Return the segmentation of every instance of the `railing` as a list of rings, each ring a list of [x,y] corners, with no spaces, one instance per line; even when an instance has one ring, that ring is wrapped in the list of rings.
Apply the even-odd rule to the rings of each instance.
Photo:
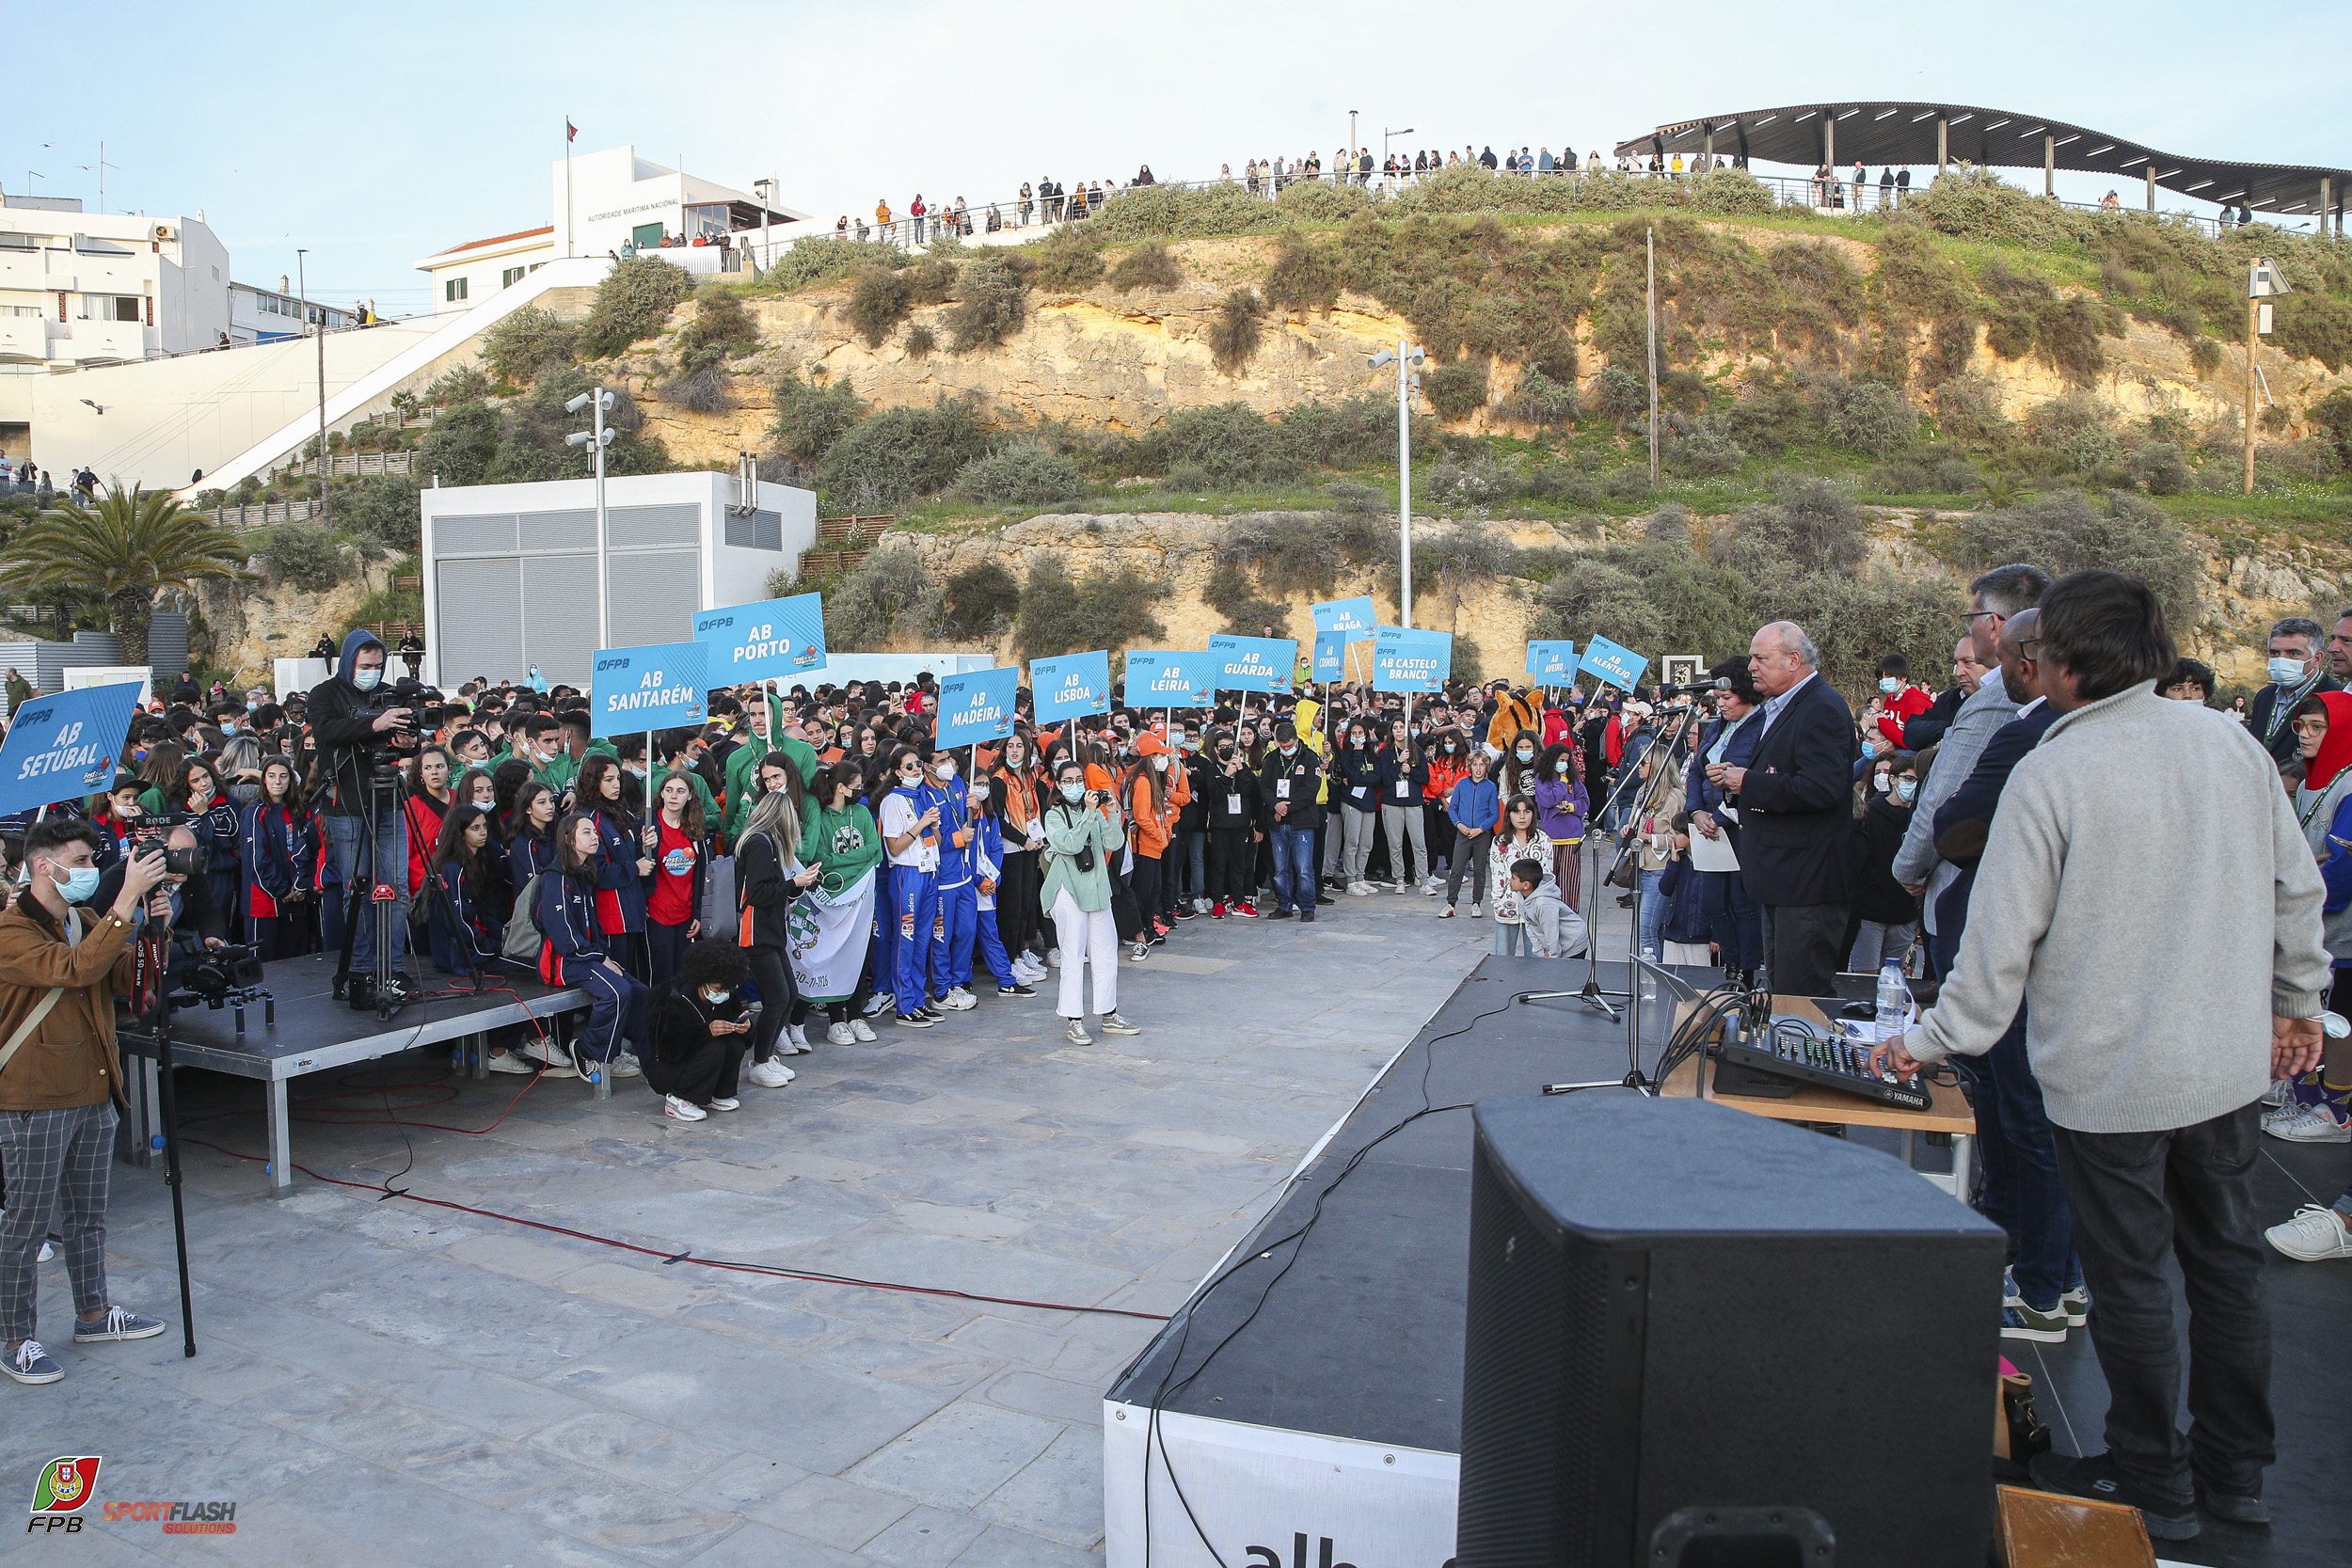
[[[317,504],[313,501],[301,500],[239,505],[226,505],[213,509],[209,515],[216,525],[237,530],[248,529],[286,523],[310,521],[315,514]]]
[[[804,238],[824,238],[918,249],[944,236],[981,243],[1006,243],[1033,230],[1039,234],[1060,223],[1090,220],[1111,202],[1138,190],[1164,186],[1186,191],[1226,184],[1272,203],[1292,186],[1305,183],[1354,184],[1377,200],[1400,195],[1437,172],[1389,174],[1376,170],[1277,170],[1263,166],[1254,177],[1246,171],[1209,179],[1155,181],[1152,186],[1127,185],[1058,197],[1006,198],[914,217],[896,214],[886,221],[859,215],[845,227],[778,237],[762,245],[751,230],[732,234],[733,249],[748,254],[763,269]],[[1754,174],[1749,175],[1772,193],[1778,205],[1831,216],[1849,216],[1893,209],[1928,184],[1907,188],[1866,179],[1859,186],[1845,173],[1832,180]],[[1587,181],[1656,180],[1661,186],[1661,202],[1670,203],[1698,177],[1693,169],[1655,171],[1629,166],[1495,172],[1496,178],[1567,180],[1581,187]],[[2125,202],[2113,207],[2043,198],[2058,206],[2084,212],[2120,214],[2139,210]],[[2178,211],[2164,214],[2214,234],[2225,226],[2216,219]]]
[[[838,577],[855,570],[869,552],[874,538],[896,524],[894,515],[819,518],[817,523],[818,545],[834,546],[804,551],[800,554],[798,571],[801,579]]]
[[[413,475],[416,456],[415,451],[402,451],[386,453],[330,454],[329,464],[331,475]],[[277,469],[278,473],[314,477],[318,472],[318,460],[314,457],[308,457]]]

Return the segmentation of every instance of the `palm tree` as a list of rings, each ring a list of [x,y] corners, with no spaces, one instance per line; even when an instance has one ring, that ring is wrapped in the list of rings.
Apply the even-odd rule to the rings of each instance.
[[[93,508],[72,503],[53,507],[9,539],[0,570],[27,587],[73,588],[103,596],[127,665],[146,664],[149,624],[156,593],[165,589],[190,589],[199,581],[230,579],[238,576],[246,552],[237,536],[183,503],[170,492],[116,485]]]

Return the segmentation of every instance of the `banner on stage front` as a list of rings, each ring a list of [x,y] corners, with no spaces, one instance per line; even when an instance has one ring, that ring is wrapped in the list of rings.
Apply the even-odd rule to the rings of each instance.
[[[940,750],[1004,738],[1011,733],[1019,670],[1007,667],[950,675],[939,680],[939,715],[933,744]]]
[[[1298,649],[1295,640],[1239,637],[1221,634],[1210,637],[1207,650],[1213,666],[1211,686],[1216,689],[1255,690],[1278,694],[1292,693]]]
[[[875,899],[876,869],[869,867],[851,888],[829,891],[822,879],[791,902],[787,918],[787,943],[799,997],[811,1002],[838,1002],[855,993],[867,958]]]
[[[1378,690],[1431,692],[1439,691],[1451,668],[1453,637],[1450,633],[1385,626],[1377,629],[1375,653],[1374,688]]]
[[[712,685],[726,686],[772,678],[789,680],[805,677],[827,663],[820,595],[813,593],[697,612],[692,619],[692,639],[707,647],[707,673]]]
[[[1097,651],[1032,661],[1029,672],[1037,722],[1043,724],[1089,715],[1106,714],[1109,710],[1110,679],[1107,651]]]
[[[1129,650],[1125,656],[1124,674],[1125,701],[1129,706],[1136,708],[1205,707],[1212,705],[1217,657],[1207,653],[1138,650]]]
[[[1581,660],[1581,669],[1592,673],[1600,680],[1629,692],[1637,688],[1649,660],[1603,637],[1596,636],[1590,639]]]
[[[1566,685],[1574,680],[1580,668],[1575,643],[1566,640],[1536,640],[1528,641],[1526,670],[1539,686]]]
[[[19,813],[106,790],[125,752],[126,736],[139,699],[140,684],[135,682],[82,689],[29,699],[18,708],[4,745],[0,745],[0,815]]]
[[[1311,609],[1315,629],[1319,634],[1332,632],[1371,634],[1377,626],[1376,610],[1370,595],[1354,598],[1312,604]]]
[[[591,693],[592,735],[598,736],[636,734],[661,729],[700,726],[706,720],[707,644],[696,641],[597,650],[594,656]]]

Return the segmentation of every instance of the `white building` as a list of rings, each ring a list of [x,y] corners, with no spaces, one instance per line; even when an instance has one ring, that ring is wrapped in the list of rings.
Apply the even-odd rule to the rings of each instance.
[[[639,158],[630,145],[552,162],[552,221],[547,225],[456,245],[415,263],[432,278],[436,310],[465,310],[554,258],[614,255],[627,248],[652,249],[667,239],[755,238],[764,225],[770,243],[784,243],[814,230],[808,214],[763,202],[750,195]],[[717,259],[693,253],[670,255],[694,272],[722,271]]]
[[[38,373],[127,362],[219,345],[230,325],[228,252],[201,218],[83,213],[80,199],[9,196],[0,205],[0,373]]]
[[[610,478],[606,483],[608,641],[598,641],[596,485],[592,479],[461,487],[428,487],[421,492],[426,679],[450,688],[477,675],[520,679],[534,663],[548,681],[587,688],[596,649],[691,641],[695,611],[765,599],[769,576],[815,546],[816,497],[810,491],[759,482],[748,498],[733,474],[698,471]]]
[[[355,311],[304,300],[289,290],[287,277],[280,277],[275,291],[255,285],[231,281],[229,336],[234,345],[272,342],[307,336],[306,326],[322,326],[333,332],[358,324],[358,317]]]

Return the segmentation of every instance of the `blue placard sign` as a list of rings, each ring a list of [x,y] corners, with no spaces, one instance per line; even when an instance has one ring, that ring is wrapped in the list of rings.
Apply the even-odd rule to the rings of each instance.
[[[1297,657],[1297,644],[1295,640],[1238,637],[1221,634],[1210,638],[1207,651],[1212,657],[1212,686],[1216,689],[1254,690],[1280,694],[1292,692]]]
[[[1316,632],[1370,633],[1377,626],[1377,614],[1371,596],[1360,596],[1355,598],[1312,604],[1311,608]]]
[[[29,699],[18,708],[0,753],[0,814],[11,814],[105,791],[124,752],[130,721],[137,706],[140,686],[135,682],[77,689]]]
[[[1603,637],[1596,636],[1590,639],[1581,661],[1581,668],[1605,682],[1629,692],[1638,686],[1648,662],[1646,658]]]
[[[1536,640],[1528,641],[1526,670],[1539,686],[1565,685],[1574,680],[1580,667],[1574,642],[1566,640]]]
[[[592,735],[602,736],[703,724],[707,717],[707,643],[692,641],[598,650],[594,655],[591,694]]]
[[[1451,633],[1395,627],[1379,627],[1375,638],[1374,689],[1427,692],[1439,691],[1451,669],[1453,638]]]
[[[1020,671],[1012,667],[961,673],[942,678],[939,682],[939,709],[933,745],[942,750],[1003,738],[1011,733]]]
[[[1087,715],[1106,714],[1109,710],[1110,677],[1107,651],[1097,651],[1032,661],[1029,673],[1037,721],[1041,724]]]
[[[1213,705],[1215,657],[1206,653],[1129,650],[1124,657],[1125,702],[1134,708],[1205,707]]]
[[[700,611],[692,617],[692,639],[707,647],[707,673],[711,685],[727,686],[771,678],[797,679],[823,668],[827,660],[819,594],[807,594],[755,603]]]

